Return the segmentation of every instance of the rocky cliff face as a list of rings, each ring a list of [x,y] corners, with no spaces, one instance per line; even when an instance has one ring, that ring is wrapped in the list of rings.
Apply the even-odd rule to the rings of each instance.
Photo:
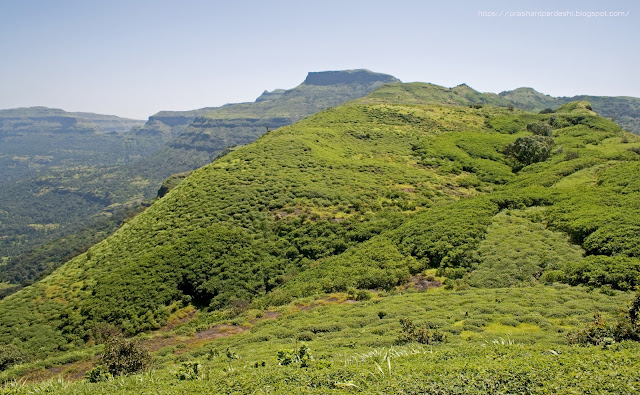
[[[140,127],[133,130],[134,135],[155,136],[162,138],[167,141],[183,132],[196,117],[209,111],[215,108],[203,108],[205,109],[186,111],[162,111],[149,117],[148,121]]]

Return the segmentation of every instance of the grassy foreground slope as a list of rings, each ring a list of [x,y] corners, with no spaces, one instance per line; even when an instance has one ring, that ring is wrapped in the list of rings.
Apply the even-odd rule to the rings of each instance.
[[[39,364],[39,369],[18,366],[6,372],[28,371],[31,380],[51,377],[54,371],[66,377],[33,384],[20,380],[6,384],[5,393],[46,393],[82,394],[105,393],[347,393],[408,393],[423,392],[448,393],[634,393],[640,386],[640,375],[635,367],[640,361],[640,346],[636,343],[625,342],[606,347],[572,347],[566,345],[565,333],[575,327],[586,324],[597,310],[609,319],[617,314],[618,307],[625,304],[630,296],[619,291],[609,295],[579,287],[557,285],[499,289],[474,289],[450,291],[435,287],[425,292],[373,293],[371,300],[360,302],[346,299],[344,293],[301,299],[292,304],[266,310],[251,309],[232,319],[199,313],[188,323],[178,319],[194,312],[185,307],[171,316],[178,323],[169,330],[140,337],[143,344],[155,352],[154,368],[142,374],[94,383],[70,381],[90,365],[90,361],[71,355],[57,363],[52,360]],[[430,345],[399,343],[400,319],[409,319],[447,333],[447,342]],[[304,368],[295,363],[288,366],[279,365],[278,354],[307,346],[312,357]],[[177,377],[184,363],[198,364],[198,376],[185,380]],[[211,329],[206,329],[206,322],[213,322]],[[229,360],[226,349],[235,357]],[[47,371],[48,366],[61,364]]]
[[[109,322],[132,334],[161,328],[183,305],[197,308],[203,316],[216,317],[218,309],[266,308],[325,293],[344,292],[352,288],[393,290],[434,269],[447,280],[443,300],[451,300],[456,289],[513,286],[563,282],[628,290],[638,284],[639,191],[638,177],[640,140],[594,113],[587,102],[572,102],[547,115],[477,104],[470,106],[432,104],[433,88],[425,84],[390,84],[360,100],[322,112],[293,125],[278,129],[198,170],[113,235],[36,284],[0,301],[0,341],[17,345],[34,359],[85,346],[96,323]],[[539,162],[519,155],[518,148],[529,141],[550,157]],[[459,322],[437,315],[443,330]],[[624,308],[625,293],[608,290],[621,299],[612,304]],[[566,290],[579,309],[583,297]],[[487,326],[479,321],[469,324],[469,331]],[[353,332],[340,335],[345,340],[359,336]],[[515,296],[505,309],[515,311]],[[203,331],[216,321],[203,320]],[[586,315],[596,310],[588,301]],[[546,286],[530,289],[550,292]],[[501,320],[493,315],[486,323]],[[623,357],[635,358],[633,351]],[[453,92],[451,102],[460,96]]]

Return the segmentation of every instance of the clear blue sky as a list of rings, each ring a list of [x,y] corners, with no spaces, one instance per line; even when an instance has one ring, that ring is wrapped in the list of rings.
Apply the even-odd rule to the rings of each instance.
[[[640,96],[640,50],[640,3],[629,1],[392,1],[277,1],[180,1],[0,0],[0,108],[42,105],[73,111],[90,111],[143,119],[160,110],[184,110],[254,99],[265,89],[291,88],[301,83],[308,71],[365,68],[394,75],[404,81],[424,81],[452,87],[464,82],[478,90],[497,92],[526,85],[555,96],[583,94]],[[621,11],[629,14],[616,17],[555,16],[545,17],[511,16],[507,13],[524,11]],[[479,11],[503,13],[501,17],[479,16]]]

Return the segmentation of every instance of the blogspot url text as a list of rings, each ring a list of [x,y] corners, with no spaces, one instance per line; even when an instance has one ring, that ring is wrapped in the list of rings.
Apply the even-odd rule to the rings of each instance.
[[[504,10],[500,11],[484,11],[478,10],[477,15],[481,17],[505,17],[509,18],[516,17],[536,17],[540,18],[549,17],[578,17],[587,18],[610,17],[628,17],[631,11],[592,11],[570,10],[540,11],[521,10],[517,11]]]

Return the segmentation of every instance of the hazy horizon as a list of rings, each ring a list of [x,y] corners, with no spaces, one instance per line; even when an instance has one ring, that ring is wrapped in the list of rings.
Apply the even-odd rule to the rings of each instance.
[[[379,1],[326,2],[319,3],[286,1],[262,2],[239,1],[232,4],[202,1],[173,2],[165,1],[59,2],[27,1],[0,3],[0,47],[5,61],[0,64],[0,108],[43,106],[74,112],[95,112],[142,120],[161,110],[186,110],[254,100],[265,90],[294,88],[305,79],[307,72],[363,68],[392,75],[406,82],[427,82],[450,87],[464,83],[481,92],[499,92],[525,86],[553,96],[571,96],[579,94],[640,97],[640,81],[635,75],[640,65],[640,54],[633,50],[640,28],[636,15],[637,5],[629,1],[607,2],[588,1],[542,2],[532,5],[509,1],[457,2],[453,4],[432,4],[421,1],[400,1],[392,5]]]

